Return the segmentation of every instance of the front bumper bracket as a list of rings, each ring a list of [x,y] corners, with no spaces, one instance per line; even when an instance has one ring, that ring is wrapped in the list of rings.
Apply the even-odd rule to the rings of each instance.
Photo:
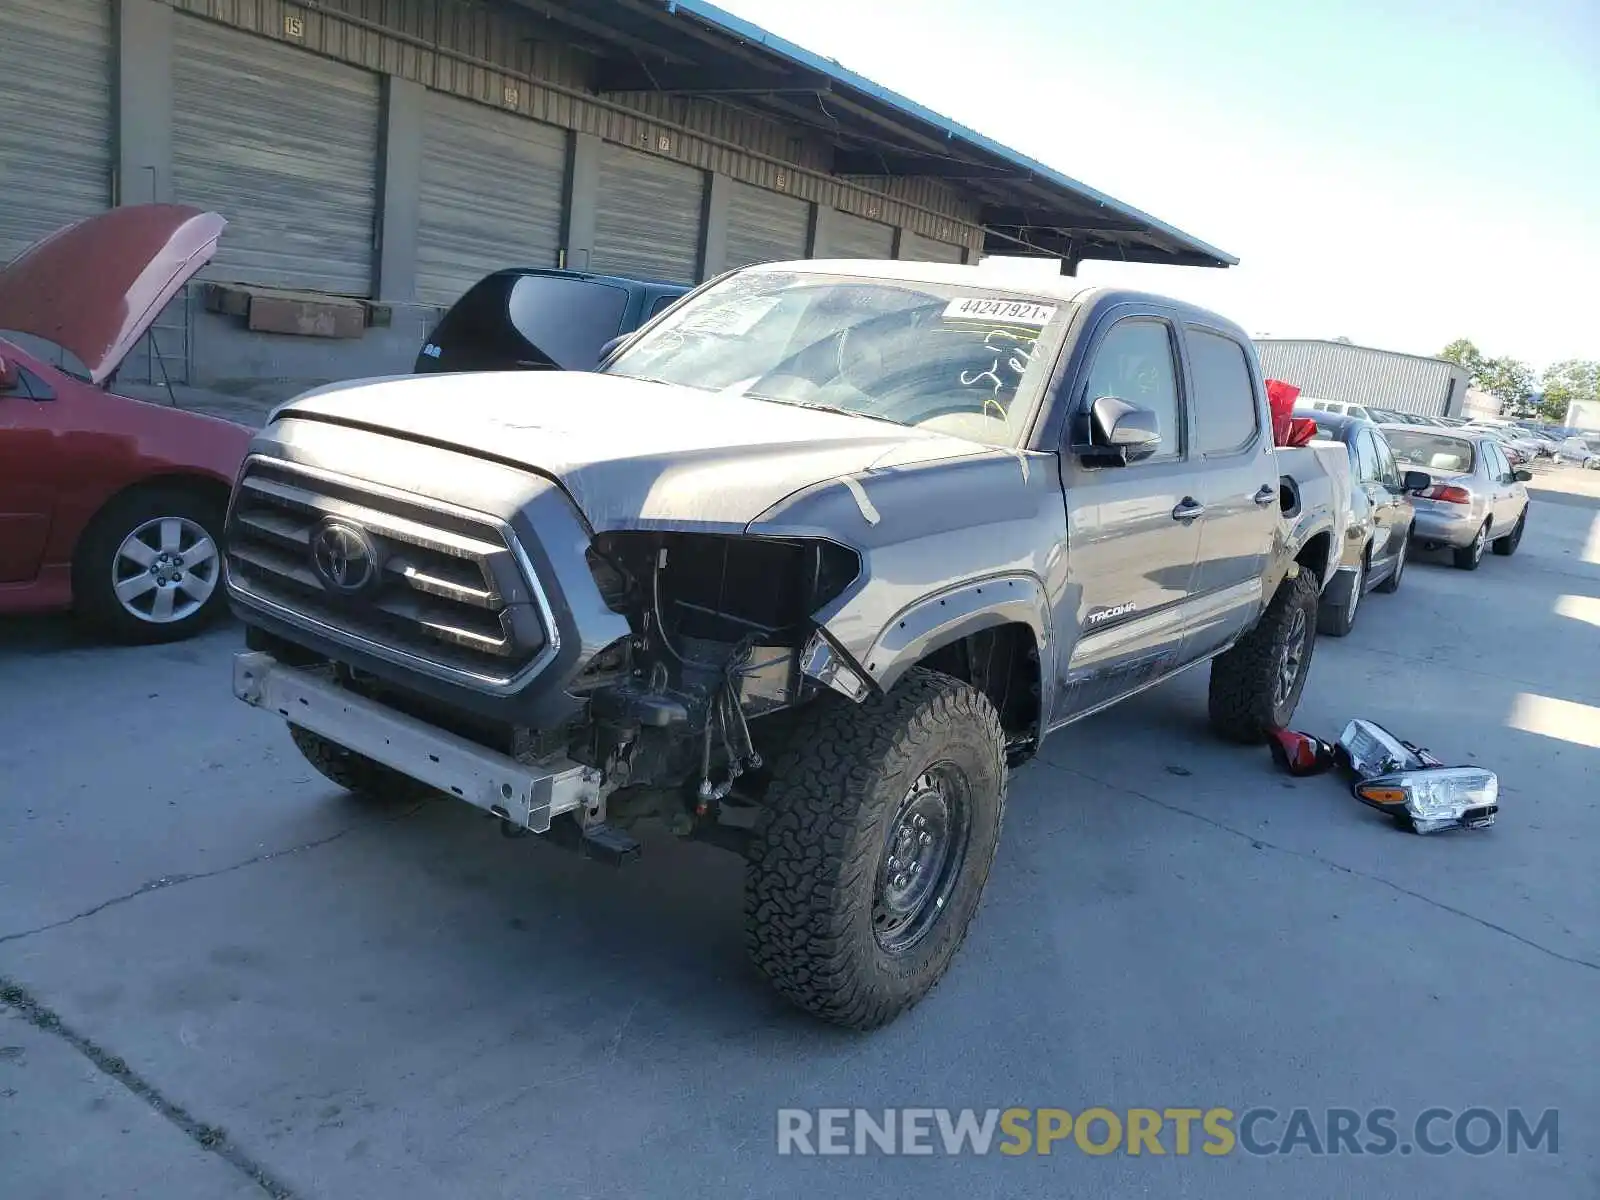
[[[534,833],[547,833],[555,816],[599,803],[599,772],[564,758],[538,765],[524,763],[361,696],[307,670],[286,666],[264,651],[246,651],[234,655],[233,690],[236,697],[341,746]]]

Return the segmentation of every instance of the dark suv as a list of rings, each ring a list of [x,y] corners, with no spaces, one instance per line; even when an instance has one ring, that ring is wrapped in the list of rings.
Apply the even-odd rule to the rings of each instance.
[[[510,268],[492,273],[469,289],[446,313],[430,333],[415,362],[414,373],[515,370],[591,370],[596,366],[607,343],[617,336],[635,331],[690,289],[669,283],[554,269]]]

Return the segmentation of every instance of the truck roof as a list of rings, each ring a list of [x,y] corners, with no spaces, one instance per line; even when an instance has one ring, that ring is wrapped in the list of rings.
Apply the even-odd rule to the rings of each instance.
[[[1071,276],[1044,276],[1024,278],[984,266],[903,260],[852,259],[810,259],[768,263],[743,268],[748,271],[788,271],[818,274],[855,275],[892,280],[971,287],[1046,298],[1088,306],[1130,301],[1154,303],[1179,311],[1234,333],[1250,342],[1240,326],[1220,314],[1172,297],[1133,289],[1091,285]]]

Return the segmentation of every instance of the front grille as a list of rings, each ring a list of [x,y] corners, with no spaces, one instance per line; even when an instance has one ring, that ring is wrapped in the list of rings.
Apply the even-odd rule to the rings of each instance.
[[[550,644],[537,597],[499,525],[487,521],[274,462],[251,460],[237,488],[227,529],[229,583],[241,594],[264,601],[301,620],[445,671],[492,683],[507,682],[529,667]]]

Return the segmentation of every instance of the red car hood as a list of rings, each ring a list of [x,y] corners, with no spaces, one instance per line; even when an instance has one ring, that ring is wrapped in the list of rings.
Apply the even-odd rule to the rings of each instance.
[[[226,221],[218,214],[187,206],[162,204],[121,207],[67,226],[29,247],[0,272],[0,329],[15,330],[51,341],[77,356],[97,386],[109,378],[166,304],[214,254]]]

